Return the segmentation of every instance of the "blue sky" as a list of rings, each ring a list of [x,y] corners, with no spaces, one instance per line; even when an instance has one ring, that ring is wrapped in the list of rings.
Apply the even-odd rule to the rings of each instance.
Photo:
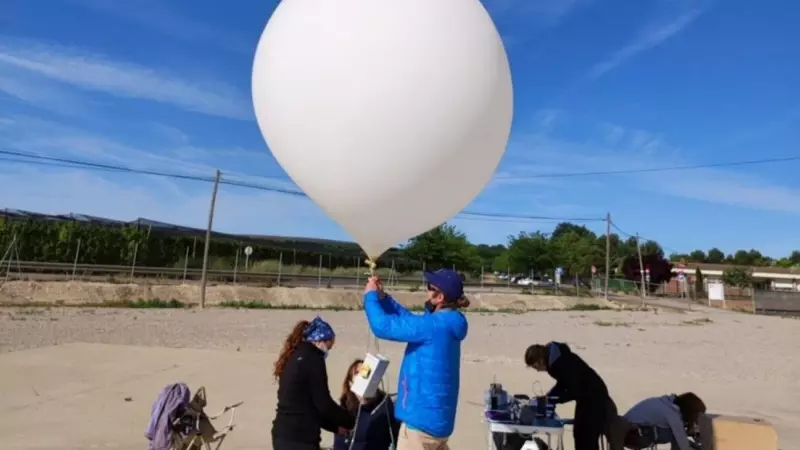
[[[714,0],[485,0],[509,52],[515,90],[515,118],[508,151],[494,180],[468,209],[484,212],[563,217],[603,217],[607,211],[622,230],[658,240],[669,250],[756,248],[775,257],[800,247],[800,178],[796,176],[800,162],[672,172],[561,178],[530,178],[542,174],[630,169],[793,156],[800,150],[800,39],[800,3],[788,1]],[[216,167],[233,179],[279,187],[292,187],[264,144],[253,115],[249,92],[253,52],[275,1],[245,0],[229,3],[207,0],[46,0],[6,2],[0,11],[0,145],[3,149],[211,177]],[[77,212],[129,220],[140,217],[204,227],[211,185],[159,178],[26,165],[0,161],[0,206],[55,213]],[[224,231],[348,239],[346,234],[307,199],[223,185],[219,195],[215,228]],[[454,223],[477,242],[497,243],[522,230],[551,229],[553,222],[502,222],[455,219]],[[603,223],[589,223],[592,230],[604,232]]]

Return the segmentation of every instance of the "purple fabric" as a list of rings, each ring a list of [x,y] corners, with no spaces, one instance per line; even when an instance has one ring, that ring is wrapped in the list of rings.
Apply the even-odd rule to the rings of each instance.
[[[190,391],[187,385],[183,383],[178,383],[167,385],[159,394],[152,408],[150,421],[145,432],[145,437],[150,441],[148,450],[170,450],[172,447],[172,432],[171,425],[179,409],[187,407],[190,400]]]

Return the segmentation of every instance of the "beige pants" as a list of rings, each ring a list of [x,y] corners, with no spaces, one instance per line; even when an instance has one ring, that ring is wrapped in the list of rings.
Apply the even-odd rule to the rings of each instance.
[[[397,450],[449,450],[448,443],[448,438],[438,438],[431,436],[424,432],[407,428],[405,424],[403,424],[399,432],[397,446]]]

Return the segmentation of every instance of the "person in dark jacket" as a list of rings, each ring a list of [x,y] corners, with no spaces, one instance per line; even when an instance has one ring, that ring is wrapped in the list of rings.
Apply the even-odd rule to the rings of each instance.
[[[274,376],[279,385],[276,416],[273,422],[272,437],[274,450],[320,450],[321,429],[336,433],[344,433],[355,425],[353,416],[333,400],[329,390],[325,359],[335,343],[335,333],[329,324],[318,317],[311,322],[303,321],[297,323],[285,342],[274,368]]]
[[[357,359],[349,366],[342,384],[342,391],[339,404],[358,418],[352,434],[347,436],[339,434],[335,436],[333,450],[389,450],[397,441],[400,425],[394,415],[394,403],[386,393],[379,389],[373,398],[360,398],[350,391],[354,378],[363,364],[363,360]]]
[[[616,407],[610,397],[604,381],[582,358],[572,352],[567,343],[551,342],[545,345],[532,345],[525,351],[525,364],[538,371],[545,371],[557,382],[547,395],[549,397],[557,397],[556,403],[576,402],[573,430],[575,450],[599,450],[599,438],[608,430],[611,420],[617,416]]]
[[[658,444],[670,444],[673,450],[693,450],[698,446],[690,439],[690,435],[694,435],[698,427],[698,422],[700,415],[706,413],[706,405],[697,395],[691,392],[687,392],[680,395],[671,394],[644,399],[635,405],[627,412],[623,416],[627,424],[625,447],[633,449],[646,449]]]

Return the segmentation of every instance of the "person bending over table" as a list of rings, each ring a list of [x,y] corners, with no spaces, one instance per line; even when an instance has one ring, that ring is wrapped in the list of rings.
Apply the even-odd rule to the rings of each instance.
[[[617,416],[616,407],[608,392],[607,386],[599,375],[580,357],[571,351],[567,343],[551,342],[544,345],[536,344],[527,348],[524,358],[527,366],[541,372],[547,372],[556,382],[553,388],[547,393],[547,397],[557,397],[556,403],[576,402],[573,429],[573,435],[575,443],[575,450],[599,450],[599,437],[606,432],[612,419]]]
[[[672,394],[648,398],[639,402],[623,415],[628,423],[628,429],[625,440],[625,446],[632,449],[644,449],[656,444],[671,444],[671,450],[692,450],[698,447],[689,440],[689,434],[695,434],[698,424],[699,416],[707,411],[703,401],[695,394],[690,392],[679,395]]]

